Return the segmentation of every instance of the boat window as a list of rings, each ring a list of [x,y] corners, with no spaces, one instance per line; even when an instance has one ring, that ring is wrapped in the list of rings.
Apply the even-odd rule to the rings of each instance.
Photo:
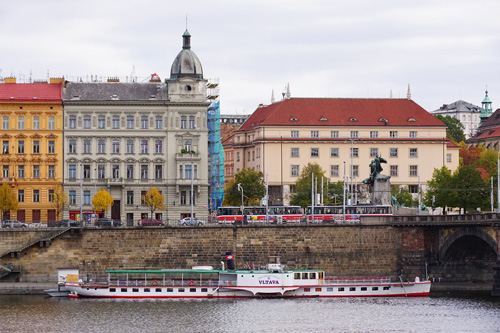
[[[150,292],[150,288],[144,288],[144,292]]]
[[[173,292],[173,288],[167,288],[167,292]]]
[[[338,287],[338,291],[344,291],[344,287],[340,287],[339,289]]]
[[[160,292],[163,290],[161,288],[157,288],[156,287],[155,292]]]
[[[127,292],[127,288],[121,288],[121,292]]]
[[[304,288],[304,292],[310,292],[310,288]]]
[[[109,291],[112,292],[116,292],[116,288],[110,288]]]
[[[208,289],[206,288],[201,288],[201,292],[208,292]]]
[[[361,291],[367,291],[367,287],[361,287]]]
[[[308,279],[308,273],[302,273],[302,279]]]
[[[294,279],[300,279],[300,273],[294,273]]]
[[[178,292],[183,292],[186,290],[184,288],[180,288],[179,287]]]
[[[318,272],[318,279],[323,279],[324,277],[324,272]]]
[[[190,288],[190,292],[196,292],[196,288]]]
[[[316,279],[316,273],[310,273],[310,279]]]
[[[139,292],[139,288],[133,288],[132,291],[135,292]]]
[[[333,292],[333,288],[332,287],[328,287],[327,290],[327,292]]]
[[[356,288],[355,287],[351,287],[350,286],[349,291],[356,291]]]
[[[321,292],[322,290],[322,288],[315,288],[316,293],[317,292]]]
[[[382,288],[384,289],[382,290],[387,290],[391,289],[387,286]]]
[[[377,291],[378,289],[378,287],[372,287],[373,292],[374,291]]]

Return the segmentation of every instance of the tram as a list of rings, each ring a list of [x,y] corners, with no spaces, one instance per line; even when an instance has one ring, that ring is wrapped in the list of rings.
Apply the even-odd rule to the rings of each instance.
[[[243,215],[241,212],[241,207],[233,206],[225,206],[217,208],[217,221],[222,224],[227,223],[266,223],[266,206],[250,206],[244,207]],[[298,206],[268,206],[268,223],[298,223],[302,221],[303,217],[302,207]]]
[[[340,205],[336,206],[314,206],[314,215],[312,212],[312,206],[307,206],[306,218],[308,222],[313,223],[331,222],[340,223],[344,222],[351,223],[360,222],[360,216],[392,216],[392,206],[388,205],[367,205],[360,204],[356,205],[345,205],[345,220],[344,219],[344,212],[343,210],[344,206]],[[313,221],[313,214],[315,219]]]

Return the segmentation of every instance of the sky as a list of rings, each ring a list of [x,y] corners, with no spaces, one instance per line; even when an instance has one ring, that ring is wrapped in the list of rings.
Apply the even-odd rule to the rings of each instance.
[[[182,35],[187,27],[192,36],[190,44],[202,63],[205,79],[219,79],[221,108],[222,114],[251,114],[260,103],[270,104],[273,89],[276,101],[281,99],[285,86],[289,84],[292,97],[377,98],[398,98],[405,98],[410,84],[412,99],[426,110],[431,111],[460,99],[480,106],[487,86],[494,110],[500,107],[500,0],[311,0],[307,1],[253,0],[201,0],[179,1],[151,0],[89,0],[83,1],[63,0],[0,0],[0,77],[15,76],[21,82],[64,76],[68,80],[120,77],[123,82],[133,74],[142,82],[155,72],[164,80],[169,77],[171,64],[182,47]]]

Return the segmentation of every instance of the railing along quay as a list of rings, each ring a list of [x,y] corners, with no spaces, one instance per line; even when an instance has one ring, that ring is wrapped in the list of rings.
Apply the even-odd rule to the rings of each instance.
[[[387,217],[387,224],[395,226],[500,226],[500,213],[492,212],[488,213],[459,215],[426,215],[404,216],[393,216]]]

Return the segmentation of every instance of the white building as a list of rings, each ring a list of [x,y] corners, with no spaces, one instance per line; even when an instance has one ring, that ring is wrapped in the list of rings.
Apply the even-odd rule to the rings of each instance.
[[[444,104],[438,109],[431,112],[433,115],[440,114],[443,116],[449,116],[457,119],[461,122],[464,127],[464,133],[467,139],[475,135],[479,126],[481,119],[480,120],[481,107],[469,103],[462,100],[459,100],[455,102],[450,104]]]

